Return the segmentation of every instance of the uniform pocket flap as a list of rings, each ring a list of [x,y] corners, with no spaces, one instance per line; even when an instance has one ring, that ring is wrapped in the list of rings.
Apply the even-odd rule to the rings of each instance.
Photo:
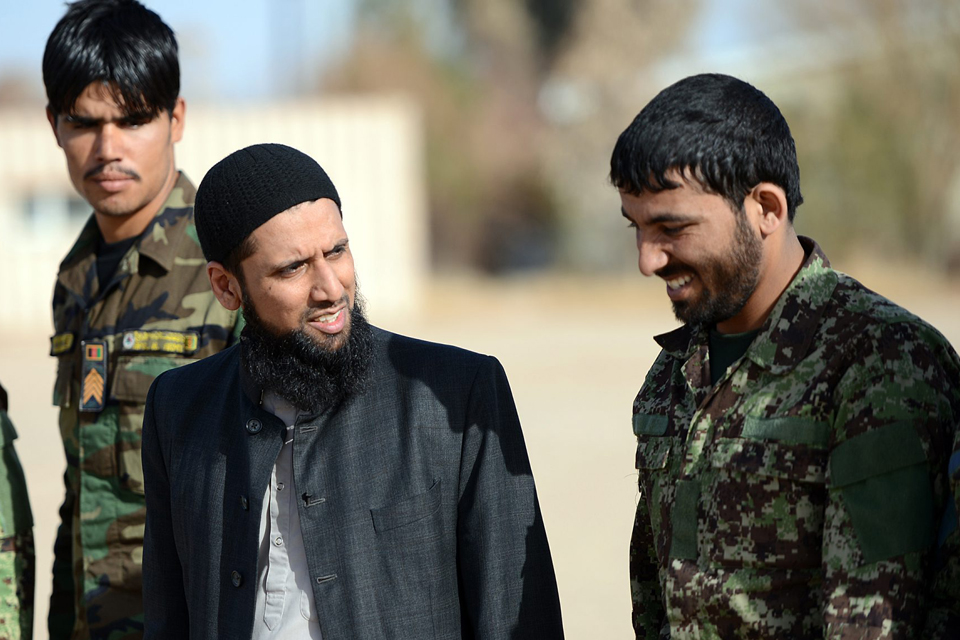
[[[899,422],[886,425],[849,439],[836,447],[831,454],[830,462],[831,486],[841,487],[863,481],[871,477],[887,474],[902,468],[926,462],[926,457],[919,436],[911,422]]]
[[[117,368],[112,388],[112,395],[115,400],[141,404],[145,403],[150,386],[156,377],[161,373],[195,361],[194,359],[166,356],[121,356],[118,360]]]
[[[666,466],[672,444],[673,438],[665,437],[659,438],[643,438],[638,441],[636,457],[636,469],[660,469]]]
[[[404,498],[393,504],[370,510],[375,530],[379,533],[394,529],[427,518],[439,510],[441,503],[441,479],[436,479],[431,487],[426,492]]]
[[[653,436],[662,436],[666,433],[669,421],[667,415],[639,414],[633,415],[633,426],[634,434],[638,436],[644,435]]]
[[[807,445],[824,448],[829,444],[830,427],[829,423],[813,421],[807,418],[792,416],[778,416],[767,418],[747,416],[744,420],[741,437],[762,440],[775,440],[789,444]]]

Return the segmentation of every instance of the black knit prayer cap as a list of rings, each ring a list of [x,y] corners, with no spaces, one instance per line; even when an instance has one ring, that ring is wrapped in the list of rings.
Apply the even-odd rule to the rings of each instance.
[[[339,210],[341,203],[335,187],[322,167],[314,160],[300,151],[281,144],[257,144],[232,153],[212,167],[203,178],[198,188],[195,200],[195,223],[202,251],[207,260],[221,262],[255,230],[274,216],[299,204],[327,197],[336,203]]]

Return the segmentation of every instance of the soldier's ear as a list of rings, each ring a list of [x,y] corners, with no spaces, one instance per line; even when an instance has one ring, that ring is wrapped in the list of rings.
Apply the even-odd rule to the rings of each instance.
[[[763,238],[773,234],[789,223],[786,195],[783,189],[778,185],[768,182],[761,182],[752,189],[745,200],[751,202],[751,207],[756,213],[758,226]]]
[[[221,263],[214,261],[207,263],[207,272],[213,292],[222,306],[229,310],[234,311],[240,308],[242,299],[242,293],[239,282],[235,276],[227,271]]]

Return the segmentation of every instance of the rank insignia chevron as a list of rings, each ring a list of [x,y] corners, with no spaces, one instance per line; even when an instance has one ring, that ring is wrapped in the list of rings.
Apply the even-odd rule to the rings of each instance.
[[[98,412],[104,410],[107,385],[107,344],[102,341],[84,341],[82,348],[82,372],[80,396],[80,411],[89,412]]]

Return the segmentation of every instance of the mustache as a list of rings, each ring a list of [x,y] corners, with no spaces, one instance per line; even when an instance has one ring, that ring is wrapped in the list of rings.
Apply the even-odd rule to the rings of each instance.
[[[669,264],[654,273],[654,275],[664,279],[668,279],[672,276],[677,275],[685,271],[690,271],[690,269],[684,265],[680,264]]]
[[[109,167],[112,172],[121,173],[139,181],[142,177],[134,170],[119,166],[110,166],[109,163],[103,163],[92,168],[85,173],[83,177],[85,179],[91,178],[104,172]]]

